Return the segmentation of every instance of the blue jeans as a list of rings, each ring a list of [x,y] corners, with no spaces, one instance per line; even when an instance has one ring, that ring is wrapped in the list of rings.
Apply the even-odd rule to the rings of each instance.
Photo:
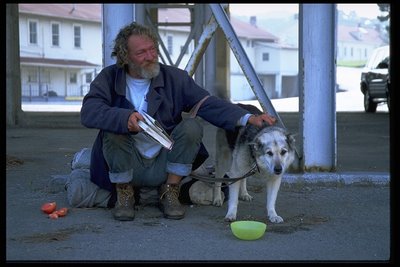
[[[188,176],[192,170],[192,164],[198,153],[203,136],[203,130],[200,122],[196,119],[189,118],[184,120],[175,127],[171,134],[174,144],[170,151],[162,147],[160,152],[155,158],[149,159],[143,158],[134,145],[133,137],[130,135],[121,135],[108,132],[105,132],[103,139],[103,151],[105,159],[109,167],[109,175],[111,183],[127,183],[132,182],[133,185],[139,187],[152,187],[161,185],[166,181],[169,173],[181,176]]]

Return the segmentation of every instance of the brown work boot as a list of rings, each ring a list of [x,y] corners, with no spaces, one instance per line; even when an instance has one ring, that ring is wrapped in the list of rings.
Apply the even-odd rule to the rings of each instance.
[[[179,184],[163,184],[160,188],[160,208],[163,213],[164,213],[164,217],[171,219],[181,219],[184,217],[185,213],[185,208],[180,202],[178,198],[179,198],[179,191],[180,189]]]
[[[133,220],[135,215],[134,212],[134,205],[135,201],[134,196],[134,191],[132,185],[128,183],[123,183],[121,184],[116,184],[117,198],[117,199],[113,212],[114,219],[122,221],[129,221]]]

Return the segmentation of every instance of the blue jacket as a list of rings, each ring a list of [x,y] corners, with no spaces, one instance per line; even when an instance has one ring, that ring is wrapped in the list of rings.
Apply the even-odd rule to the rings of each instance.
[[[91,84],[88,94],[84,97],[80,115],[82,124],[89,128],[95,128],[100,130],[93,145],[91,158],[90,171],[91,181],[106,190],[113,191],[114,187],[108,178],[108,168],[102,152],[102,137],[104,131],[120,134],[130,134],[127,127],[129,116],[135,111],[135,107],[126,99],[126,71],[114,64],[103,69]],[[169,134],[182,120],[181,112],[189,112],[196,103],[209,94],[206,90],[197,85],[187,72],[175,67],[160,64],[160,74],[151,80],[149,91],[147,95],[148,108],[147,113],[158,121]],[[234,130],[239,119],[248,112],[234,104],[211,95],[202,105],[196,114],[215,126],[229,130]],[[201,165],[208,156],[203,143],[198,156],[193,165],[194,169]]]

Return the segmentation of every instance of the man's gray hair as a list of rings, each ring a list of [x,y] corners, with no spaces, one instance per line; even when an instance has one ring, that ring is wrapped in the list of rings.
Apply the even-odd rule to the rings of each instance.
[[[132,22],[121,29],[117,35],[114,41],[114,46],[113,50],[111,54],[112,57],[116,57],[116,63],[119,67],[123,67],[128,65],[128,40],[130,36],[135,35],[142,36],[146,36],[153,40],[155,48],[156,48],[158,52],[158,39],[156,34],[149,28],[143,25],[139,24],[135,22]]]

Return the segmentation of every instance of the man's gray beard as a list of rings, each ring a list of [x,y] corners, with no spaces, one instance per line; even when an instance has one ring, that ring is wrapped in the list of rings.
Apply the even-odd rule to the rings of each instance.
[[[152,65],[147,68],[145,68],[138,66],[135,64],[131,62],[128,63],[130,69],[134,70],[134,71],[144,79],[151,79],[157,76],[159,76],[158,75],[160,71],[160,67],[158,62],[153,63]]]

